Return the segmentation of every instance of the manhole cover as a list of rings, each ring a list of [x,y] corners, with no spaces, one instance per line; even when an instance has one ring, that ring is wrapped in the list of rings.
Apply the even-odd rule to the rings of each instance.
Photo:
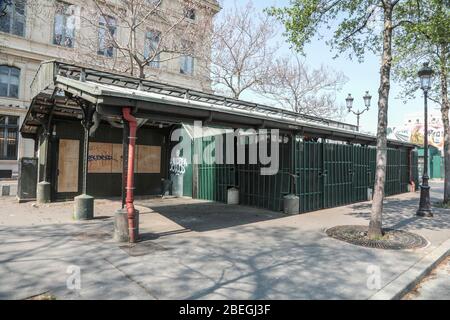
[[[164,247],[155,243],[149,242],[139,242],[141,243],[129,244],[120,246],[119,248],[126,252],[128,255],[136,257],[137,256],[141,256],[153,253],[159,251],[165,251],[168,249]]]
[[[416,234],[405,231],[386,228],[382,230],[385,232],[381,239],[372,240],[367,237],[368,230],[368,226],[352,225],[347,225],[345,226],[337,226],[326,230],[327,235],[333,238],[356,245],[372,248],[398,250],[423,248],[428,244],[427,240]]]

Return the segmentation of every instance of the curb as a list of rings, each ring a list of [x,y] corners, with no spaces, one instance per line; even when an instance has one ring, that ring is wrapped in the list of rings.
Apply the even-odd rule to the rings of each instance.
[[[410,291],[434,269],[439,264],[448,256],[450,255],[450,239],[448,239],[439,246],[423,257],[406,271],[400,275],[376,293],[369,298],[369,300],[399,300]]]

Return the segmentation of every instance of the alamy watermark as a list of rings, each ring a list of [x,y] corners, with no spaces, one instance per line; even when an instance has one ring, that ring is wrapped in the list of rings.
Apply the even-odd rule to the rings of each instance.
[[[67,289],[72,290],[80,290],[81,288],[81,269],[79,266],[75,265],[71,265],[67,267],[66,273],[70,275],[66,278],[66,285]]]
[[[261,175],[274,175],[278,173],[279,167],[279,147],[281,139],[278,129],[266,130],[268,129],[239,129],[235,130],[204,127],[201,121],[195,121],[192,132],[193,143],[188,139],[182,139],[184,128],[179,128],[173,131],[171,138],[171,142],[178,142],[172,150],[171,158],[177,158],[181,154],[186,159],[189,164],[227,164],[231,165],[240,164],[261,164],[260,171]]]
[[[368,265],[366,271],[366,272],[368,276],[366,283],[367,288],[370,290],[380,290],[381,288],[381,269],[379,266],[375,265]]]

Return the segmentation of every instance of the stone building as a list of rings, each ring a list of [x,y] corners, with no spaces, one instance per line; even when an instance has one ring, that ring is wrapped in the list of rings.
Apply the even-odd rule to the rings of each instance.
[[[91,0],[87,1],[71,0],[64,1],[52,0],[13,0],[2,3],[0,19],[0,178],[16,177],[18,172],[18,159],[22,157],[31,157],[34,153],[34,142],[20,137],[18,132],[31,100],[30,85],[42,61],[53,59],[87,65],[130,74],[132,68],[135,76],[139,76],[138,65],[130,63],[130,51],[124,50],[133,37],[133,47],[141,60],[149,59],[144,71],[145,78],[204,91],[211,91],[211,85],[203,53],[208,51],[208,37],[211,32],[211,23],[213,16],[221,9],[215,0],[137,0],[142,12],[135,17],[144,22],[132,36],[126,20],[122,21],[121,17],[129,17],[129,2],[116,0]],[[184,49],[187,43],[190,47],[189,51]]]

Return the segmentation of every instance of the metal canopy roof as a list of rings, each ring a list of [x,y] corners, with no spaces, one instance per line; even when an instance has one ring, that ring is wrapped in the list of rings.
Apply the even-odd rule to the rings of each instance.
[[[33,99],[25,120],[21,128],[21,134],[25,137],[32,137],[36,135],[40,126],[51,117],[60,118],[82,118],[82,113],[75,100],[79,99],[96,105],[98,114],[108,118],[120,118],[122,107],[133,107],[136,117],[175,123],[190,122],[197,120],[203,121],[208,125],[220,125],[232,128],[248,127],[274,129],[300,133],[304,135],[373,145],[377,140],[373,136],[356,132],[356,126],[336,121],[310,116],[276,108],[183,88],[166,84],[93,69],[87,67],[54,61],[48,61],[41,64],[31,86]],[[390,139],[389,144],[415,147],[415,145]],[[63,97],[57,92],[61,90],[65,93]]]

